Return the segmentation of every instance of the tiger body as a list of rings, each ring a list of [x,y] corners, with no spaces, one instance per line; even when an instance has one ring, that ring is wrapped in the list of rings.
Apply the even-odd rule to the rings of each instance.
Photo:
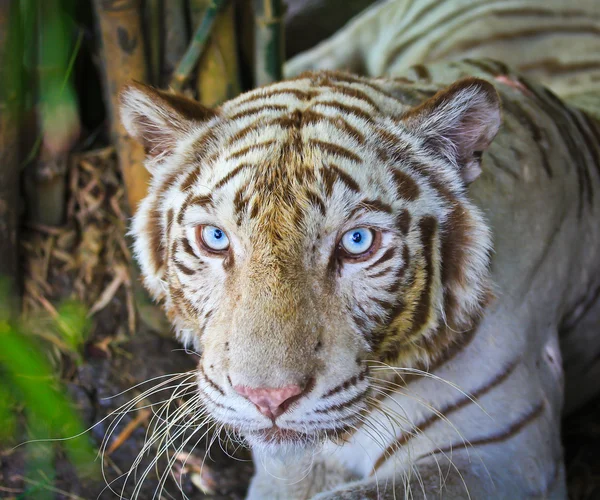
[[[245,436],[255,452],[257,471],[249,492],[249,498],[380,498],[441,496],[451,498],[566,498],[560,434],[563,378],[559,332],[592,341],[569,351],[577,383],[572,405],[580,404],[593,390],[589,381],[598,374],[597,298],[600,282],[598,201],[600,125],[588,113],[561,103],[552,93],[489,61],[428,66],[428,80],[360,78],[341,73],[314,73],[251,91],[210,112],[183,98],[137,86],[123,92],[124,124],[146,144],[153,179],[148,196],[140,206],[134,220],[135,247],[149,291],[162,301],[183,342],[202,352],[198,373],[200,399],[217,422]],[[294,383],[304,390],[275,420],[243,396],[247,388],[287,388]],[[356,226],[378,228],[378,248],[362,260],[350,260],[337,254],[340,233]],[[202,249],[195,229],[212,223],[227,233],[231,248],[222,256]],[[481,77],[448,85],[467,75]],[[504,123],[498,131],[500,102]]]
[[[488,58],[503,62],[520,73],[551,89],[561,97],[597,91],[600,80],[600,3],[595,0],[468,0],[384,0],[376,3],[356,17],[334,35],[314,48],[294,57],[286,65],[286,76],[294,76],[304,71],[341,69],[372,77],[403,74],[410,68],[421,77],[425,77],[423,65],[440,62]]]

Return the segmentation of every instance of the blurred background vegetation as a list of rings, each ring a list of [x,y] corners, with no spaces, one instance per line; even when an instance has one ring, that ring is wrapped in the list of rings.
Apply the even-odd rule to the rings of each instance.
[[[196,360],[173,341],[168,323],[142,291],[126,234],[128,219],[145,192],[148,176],[142,165],[144,151],[130,140],[115,115],[118,90],[131,79],[182,92],[213,107],[245,90],[282,78],[282,61],[328,37],[374,0],[103,0],[0,0],[0,310],[0,498],[115,498],[115,494],[102,488],[112,480],[119,491],[119,479],[140,451],[153,414],[141,387],[120,395],[123,390],[157,376],[193,369]],[[253,468],[244,453],[225,451],[213,448],[211,465],[199,473],[208,441],[192,454],[175,457],[169,464],[188,498],[242,498]],[[587,454],[599,449],[600,433],[585,414],[576,416],[571,429],[588,429],[568,435],[569,478],[573,498],[600,498],[600,482]],[[102,419],[137,396],[140,402],[112,428]],[[104,476],[96,453],[108,429],[112,431],[104,456]],[[151,499],[158,476],[139,495]],[[183,405],[183,397],[171,403]]]

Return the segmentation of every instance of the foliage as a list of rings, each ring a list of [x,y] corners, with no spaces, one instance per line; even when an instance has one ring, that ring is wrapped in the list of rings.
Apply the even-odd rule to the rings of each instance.
[[[51,490],[43,487],[53,482],[54,460],[56,452],[63,450],[80,475],[88,477],[98,474],[95,454],[76,411],[38,342],[24,330],[23,326],[10,320],[5,309],[0,311],[0,372],[3,382],[0,386],[0,441],[18,445],[16,436],[25,435],[28,441],[22,444],[27,447],[26,476],[35,489],[41,488],[36,494],[36,498],[43,498]],[[54,333],[65,343],[75,350],[79,350],[83,344],[87,329],[87,321],[84,309],[73,302],[61,308],[53,326]],[[0,302],[5,303],[6,296],[4,291],[0,291]]]

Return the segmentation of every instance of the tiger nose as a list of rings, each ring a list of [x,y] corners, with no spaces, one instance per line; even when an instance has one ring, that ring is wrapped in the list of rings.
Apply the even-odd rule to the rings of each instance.
[[[286,411],[290,404],[300,398],[305,391],[305,388],[298,385],[291,385],[280,388],[252,388],[245,386],[238,385],[233,387],[236,392],[253,403],[262,414],[271,419],[274,420]]]

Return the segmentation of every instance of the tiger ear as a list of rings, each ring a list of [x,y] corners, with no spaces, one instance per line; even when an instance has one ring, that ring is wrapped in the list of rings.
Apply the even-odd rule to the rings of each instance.
[[[180,138],[191,131],[195,125],[208,121],[218,115],[215,111],[205,107],[193,100],[183,96],[159,90],[137,82],[132,82],[123,88],[120,94],[120,113],[122,122],[128,133],[143,145],[148,155],[154,157],[168,152],[173,149]]]
[[[463,181],[468,184],[475,180],[481,173],[481,155],[489,146],[497,133],[501,123],[500,99],[492,83],[476,78],[464,78],[438,93],[417,107],[407,112],[403,117],[404,125],[425,139],[425,144],[436,154],[441,154],[458,168]]]

